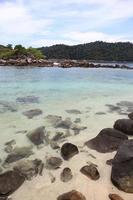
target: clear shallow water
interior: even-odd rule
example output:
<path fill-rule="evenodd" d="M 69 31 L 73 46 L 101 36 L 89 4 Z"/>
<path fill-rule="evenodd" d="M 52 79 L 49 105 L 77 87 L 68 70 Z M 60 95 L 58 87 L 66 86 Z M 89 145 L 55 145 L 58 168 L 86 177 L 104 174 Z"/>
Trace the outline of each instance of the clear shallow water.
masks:
<path fill-rule="evenodd" d="M 27 145 L 30 143 L 24 134 L 16 134 L 17 131 L 26 130 L 31 130 L 36 127 L 44 125 L 47 127 L 45 117 L 50 114 L 63 116 L 63 118 L 70 117 L 73 121 L 76 117 L 81 118 L 81 125 L 85 125 L 88 129 L 85 131 L 90 137 L 94 137 L 103 127 L 112 127 L 114 122 L 118 118 L 128 117 L 115 112 L 110 113 L 106 104 L 115 104 L 121 101 L 129 101 L 133 102 L 133 71 L 114 69 L 92 69 L 72 68 L 68 69 L 56 68 L 30 68 L 0 67 L 0 101 L 4 101 L 15 106 L 18 112 L 12 112 L 8 111 L 0 113 L 0 118 L 1 140 L 0 142 L 2 150 L 5 142 L 11 139 L 15 139 L 18 145 Z M 35 108 L 39 108 L 43 111 L 43 115 L 38 116 L 32 119 L 28 119 L 21 113 L 24 111 Z M 28 96 L 34 96 L 39 98 L 39 103 L 22 104 L 15 101 L 17 97 L 25 97 Z M 65 111 L 69 109 L 77 109 L 81 111 L 82 115 L 69 114 Z M 97 115 L 96 112 L 104 112 L 106 115 Z M 3 151 L 1 156 L 4 155 Z"/>

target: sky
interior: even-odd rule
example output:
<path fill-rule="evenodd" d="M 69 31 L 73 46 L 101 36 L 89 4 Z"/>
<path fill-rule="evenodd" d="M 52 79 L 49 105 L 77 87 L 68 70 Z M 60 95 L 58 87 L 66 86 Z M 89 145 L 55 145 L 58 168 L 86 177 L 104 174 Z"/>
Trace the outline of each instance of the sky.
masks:
<path fill-rule="evenodd" d="M 10 44 L 21 44 L 25 46 L 41 47 L 42 46 L 50 46 L 56 44 L 62 44 L 73 45 L 97 41 L 116 42 L 120 41 L 124 42 L 128 41 L 133 42 L 133 0 L 0 0 L 0 43 L 5 45 Z"/>

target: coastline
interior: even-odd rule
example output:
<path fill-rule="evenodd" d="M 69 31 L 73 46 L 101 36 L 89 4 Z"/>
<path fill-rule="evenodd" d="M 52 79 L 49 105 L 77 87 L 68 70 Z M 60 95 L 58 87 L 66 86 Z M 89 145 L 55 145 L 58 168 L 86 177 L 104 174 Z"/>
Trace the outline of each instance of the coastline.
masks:
<path fill-rule="evenodd" d="M 9 67 L 13 66 L 20 67 L 24 66 L 31 67 L 52 67 L 69 68 L 75 67 L 86 68 L 100 68 L 117 69 L 126 69 L 133 70 L 133 67 L 127 66 L 129 65 L 121 64 L 103 64 L 98 63 L 98 64 L 94 62 L 86 60 L 76 60 L 58 59 L 51 59 L 45 60 L 47 59 L 41 59 L 37 60 L 37 59 L 26 58 L 24 59 L 10 59 L 8 60 L 0 59 L 0 66 L 9 66 Z"/>

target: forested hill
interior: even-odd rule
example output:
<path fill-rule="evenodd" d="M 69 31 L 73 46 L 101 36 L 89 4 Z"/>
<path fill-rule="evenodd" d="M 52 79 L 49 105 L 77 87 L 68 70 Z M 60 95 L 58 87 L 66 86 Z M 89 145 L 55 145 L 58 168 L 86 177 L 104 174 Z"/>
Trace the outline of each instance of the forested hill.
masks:
<path fill-rule="evenodd" d="M 95 60 L 118 61 L 133 61 L 133 43 L 127 42 L 124 43 L 120 42 L 116 43 L 96 42 L 91 42 L 91 43 L 76 45 L 72 46 L 62 45 L 64 44 L 59 45 L 55 45 L 50 47 L 43 47 L 39 48 L 45 56 L 49 59 L 74 59 L 78 60 L 83 59 Z"/>

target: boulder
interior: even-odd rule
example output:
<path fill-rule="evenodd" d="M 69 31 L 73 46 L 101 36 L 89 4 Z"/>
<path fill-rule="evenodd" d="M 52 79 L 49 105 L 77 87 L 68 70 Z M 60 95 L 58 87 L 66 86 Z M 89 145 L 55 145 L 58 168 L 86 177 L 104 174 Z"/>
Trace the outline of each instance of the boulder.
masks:
<path fill-rule="evenodd" d="M 49 116 L 45 116 L 47 117 L 45 118 L 48 122 L 52 124 L 53 127 L 55 127 L 57 123 L 58 124 L 62 119 L 62 117 L 61 116 L 53 115 L 47 115 Z"/>
<path fill-rule="evenodd" d="M 72 191 L 65 193 L 61 195 L 56 199 L 58 200 L 86 200 L 85 196 L 79 192 L 75 190 L 72 190 Z"/>
<path fill-rule="evenodd" d="M 39 103 L 39 97 L 35 96 L 31 95 L 33 96 L 29 96 L 21 97 L 16 98 L 16 102 L 18 103 L 25 104 L 35 103 Z"/>
<path fill-rule="evenodd" d="M 31 131 L 27 134 L 27 136 L 31 142 L 35 145 L 39 145 L 44 143 L 45 135 L 45 128 L 46 127 L 43 126 L 39 127 Z"/>
<path fill-rule="evenodd" d="M 72 124 L 72 122 L 70 118 L 66 118 L 65 120 L 61 120 L 57 123 L 55 124 L 55 128 L 69 129 L 71 128 Z"/>
<path fill-rule="evenodd" d="M 66 110 L 67 113 L 72 114 L 82 114 L 80 110 L 74 109 L 70 109 L 72 110 Z"/>
<path fill-rule="evenodd" d="M 95 165 L 93 164 L 89 164 L 91 165 L 87 165 L 81 168 L 80 171 L 80 172 L 89 178 L 93 180 L 98 180 L 100 177 L 100 175 Z"/>
<path fill-rule="evenodd" d="M 64 160 L 68 160 L 74 156 L 79 153 L 79 151 L 76 145 L 70 143 L 66 143 L 62 145 L 64 146 L 61 147 L 61 154 L 64 159 Z"/>
<path fill-rule="evenodd" d="M 101 131 L 95 138 L 94 138 L 86 142 L 85 145 L 86 145 L 90 148 L 95 150 L 101 153 L 104 153 L 116 151 L 120 145 L 121 145 L 123 141 L 127 140 L 128 138 L 125 134 L 120 131 L 110 128 L 106 128 L 102 130 Z"/>
<path fill-rule="evenodd" d="M 39 175 L 37 174 L 42 175 L 42 170 L 43 172 L 44 165 L 42 161 L 38 159 L 34 159 L 36 160 L 26 160 L 18 162 L 16 166 L 14 166 L 14 170 L 18 172 L 24 176 L 26 178 L 24 179 L 31 180 L 32 178 L 33 177 Z"/>
<path fill-rule="evenodd" d="M 41 115 L 43 113 L 42 110 L 38 109 L 34 109 L 30 110 L 23 112 L 23 116 L 24 114 L 27 118 L 31 119 L 36 116 Z"/>
<path fill-rule="evenodd" d="M 109 199 L 112 200 L 125 200 L 119 196 L 120 195 L 114 194 L 109 194 Z"/>
<path fill-rule="evenodd" d="M 128 193 L 133 193 L 133 140 L 128 140 L 124 142 L 123 143 L 119 148 L 114 158 L 112 166 L 111 179 L 114 185 L 119 189 L 124 191 Z"/>
<path fill-rule="evenodd" d="M 4 164 L 9 164 L 15 162 L 24 158 L 26 158 L 32 155 L 33 155 L 32 147 L 30 146 L 28 147 L 18 147 L 14 148 L 12 152 L 9 154 L 5 160 Z"/>
<path fill-rule="evenodd" d="M 65 167 L 61 173 L 60 178 L 62 182 L 67 182 L 71 180 L 73 176 L 72 173 L 71 169 L 67 167 L 66 169 Z"/>
<path fill-rule="evenodd" d="M 114 128 L 118 130 L 123 132 L 124 133 L 128 135 L 133 135 L 133 120 L 129 119 L 120 119 L 116 121 L 114 125 Z"/>
<path fill-rule="evenodd" d="M 62 164 L 62 159 L 58 157 L 51 157 L 47 159 L 46 162 L 46 168 L 49 169 L 58 169 Z"/>
<path fill-rule="evenodd" d="M 8 171 L 0 175 L 0 197 L 6 197 L 10 195 L 14 192 L 23 184 L 25 180 L 24 176 L 20 175 L 18 172 L 14 171 Z"/>

